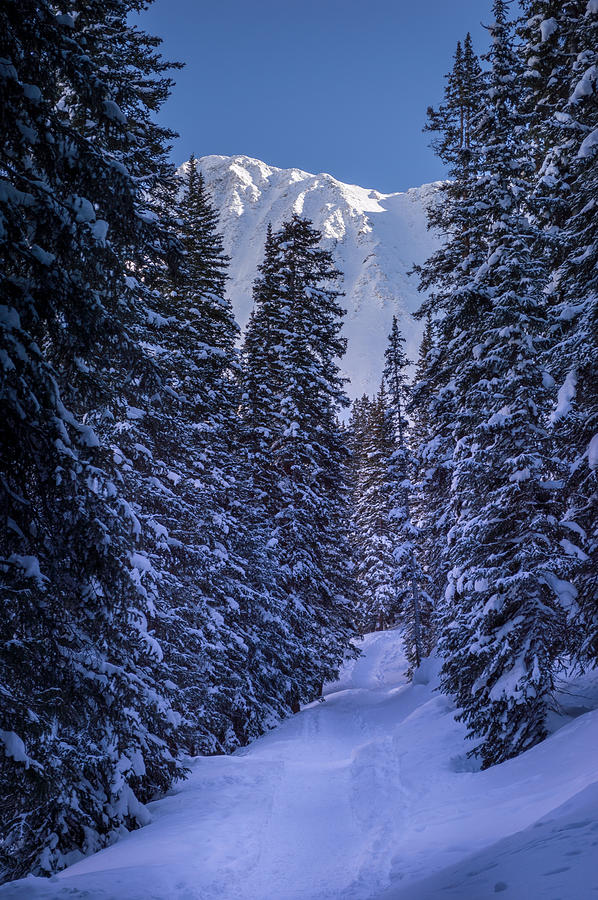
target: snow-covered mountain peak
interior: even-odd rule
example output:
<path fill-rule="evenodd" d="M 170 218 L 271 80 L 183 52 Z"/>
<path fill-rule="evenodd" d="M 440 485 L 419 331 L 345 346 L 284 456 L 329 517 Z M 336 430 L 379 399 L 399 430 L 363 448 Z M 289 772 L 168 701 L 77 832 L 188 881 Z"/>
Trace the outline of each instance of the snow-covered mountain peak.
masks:
<path fill-rule="evenodd" d="M 229 291 L 240 325 L 245 326 L 252 307 L 251 287 L 263 254 L 263 247 L 268 222 L 276 229 L 294 213 L 308 217 L 322 233 L 324 242 L 333 252 L 336 265 L 344 274 L 345 305 L 348 310 L 344 327 L 349 346 L 342 367 L 352 383 L 347 387 L 352 397 L 377 390 L 382 368 L 382 357 L 393 314 L 397 314 L 406 337 L 408 354 L 415 359 L 422 327 L 412 316 L 423 300 L 417 291 L 417 279 L 407 275 L 414 263 L 421 263 L 437 247 L 437 239 L 426 228 L 426 207 L 431 201 L 435 185 L 426 185 L 400 193 L 385 194 L 376 190 L 343 183 L 327 173 L 311 174 L 296 168 L 281 169 L 244 155 L 228 156 L 210 155 L 197 160 L 218 211 L 226 250 L 231 257 Z"/>

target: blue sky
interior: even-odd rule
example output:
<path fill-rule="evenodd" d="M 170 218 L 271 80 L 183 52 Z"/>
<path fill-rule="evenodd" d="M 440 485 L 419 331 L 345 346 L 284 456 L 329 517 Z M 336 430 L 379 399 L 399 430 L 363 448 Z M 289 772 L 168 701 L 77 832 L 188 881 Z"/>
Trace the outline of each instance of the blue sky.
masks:
<path fill-rule="evenodd" d="M 442 177 L 442 167 L 428 147 L 429 135 L 421 134 L 427 106 L 441 100 L 445 74 L 451 67 L 455 43 L 470 29 L 477 50 L 485 49 L 486 35 L 480 21 L 490 21 L 490 0 L 263 0 L 157 0 L 141 18 L 143 28 L 164 38 L 164 56 L 186 62 L 186 68 L 175 74 L 177 84 L 160 120 L 180 133 L 172 154 L 177 163 L 191 155 L 244 153 L 280 167 L 295 166 L 311 172 L 327 172 L 344 181 L 389 192 L 403 189 Z"/>

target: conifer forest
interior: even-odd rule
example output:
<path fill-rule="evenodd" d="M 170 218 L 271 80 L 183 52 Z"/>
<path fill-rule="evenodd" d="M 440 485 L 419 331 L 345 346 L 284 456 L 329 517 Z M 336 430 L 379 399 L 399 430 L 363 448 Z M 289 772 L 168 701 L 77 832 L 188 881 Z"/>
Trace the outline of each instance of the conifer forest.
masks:
<path fill-rule="evenodd" d="M 433 702 L 449 704 L 465 739 L 462 768 L 478 778 L 549 744 L 564 678 L 596 679 L 598 663 L 598 0 L 494 0 L 483 5 L 486 45 L 477 48 L 468 33 L 455 48 L 451 68 L 421 123 L 448 175 L 435 185 L 426 215 L 439 247 L 410 273 L 421 291 L 419 356 L 409 360 L 401 317 L 389 315 L 376 393 L 351 400 L 342 367 L 347 297 L 335 256 L 310 218 L 291 210 L 281 227 L 264 227 L 248 325 L 239 327 L 228 292 L 229 264 L 216 205 L 197 158 L 172 162 L 173 134 L 157 117 L 182 64 L 162 58 L 159 39 L 136 24 L 146 0 L 0 0 L 0 397 L 0 883 L 49 877 L 152 821 L 148 805 L 184 785 L 198 758 L 243 757 L 252 742 L 312 708 L 324 714 L 323 688 L 362 663 L 366 641 L 393 641 L 404 658 L 404 683 L 416 690 L 435 659 L 439 679 Z M 140 896 L 277 900 L 379 896 L 370 883 L 361 892 L 286 893 L 272 882 L 266 893 L 147 893 Z M 557 895 L 565 900 L 594 897 L 589 887 Z M 90 898 L 138 897 L 119 888 Z M 515 896 L 554 898 L 539 890 Z M 462 900 L 491 896 L 461 891 Z"/>

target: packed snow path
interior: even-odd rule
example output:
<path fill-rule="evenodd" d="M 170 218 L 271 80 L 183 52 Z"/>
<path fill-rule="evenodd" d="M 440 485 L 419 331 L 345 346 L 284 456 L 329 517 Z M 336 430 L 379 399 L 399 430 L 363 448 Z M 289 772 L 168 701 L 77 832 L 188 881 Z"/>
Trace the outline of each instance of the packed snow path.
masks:
<path fill-rule="evenodd" d="M 109 848 L 74 865 L 50 881 L 31 878 L 0 889 L 0 900 L 55 898 L 111 900 L 387 900 L 434 900 L 441 897 L 477 900 L 503 893 L 506 900 L 587 900 L 598 898 L 598 721 L 595 678 L 572 683 L 563 697 L 571 715 L 554 724 L 562 725 L 547 741 L 520 757 L 485 772 L 478 772 L 466 756 L 468 747 L 449 700 L 435 691 L 436 666 L 428 661 L 408 686 L 398 631 L 368 635 L 361 659 L 349 665 L 338 683 L 328 686 L 325 702 L 313 704 L 233 757 L 200 758 L 193 762 L 191 777 L 172 795 L 151 805 L 152 823 Z"/>

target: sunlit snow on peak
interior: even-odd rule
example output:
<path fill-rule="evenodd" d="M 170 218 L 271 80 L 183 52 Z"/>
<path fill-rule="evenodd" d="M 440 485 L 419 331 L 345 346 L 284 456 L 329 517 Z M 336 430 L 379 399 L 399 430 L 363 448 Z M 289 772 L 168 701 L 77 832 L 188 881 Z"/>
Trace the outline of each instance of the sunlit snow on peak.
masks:
<path fill-rule="evenodd" d="M 333 251 L 335 263 L 344 274 L 345 307 L 347 311 L 344 333 L 348 340 L 348 350 L 343 362 L 344 373 L 352 380 L 347 389 L 352 397 L 377 391 L 382 369 L 382 357 L 393 314 L 398 316 L 406 338 L 409 358 L 416 359 L 422 326 L 412 315 L 423 299 L 417 290 L 417 277 L 407 275 L 415 263 L 420 263 L 436 249 L 437 239 L 427 230 L 425 209 L 434 192 L 434 185 L 426 185 L 401 193 L 386 194 L 373 189 L 342 183 L 328 173 L 311 174 L 296 168 L 281 169 L 243 155 L 229 157 L 212 155 L 197 160 L 218 211 L 226 250 L 231 258 L 229 292 L 241 327 L 246 324 L 252 307 L 251 287 L 262 258 L 264 241 L 268 222 L 275 230 L 294 213 L 308 217 L 322 233 L 324 245 Z"/>

